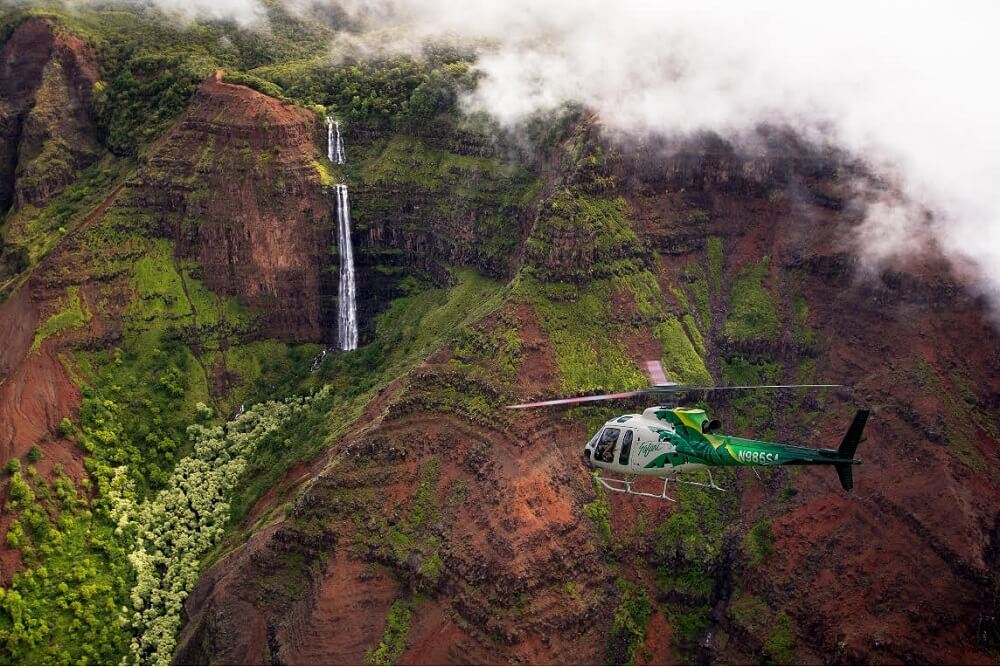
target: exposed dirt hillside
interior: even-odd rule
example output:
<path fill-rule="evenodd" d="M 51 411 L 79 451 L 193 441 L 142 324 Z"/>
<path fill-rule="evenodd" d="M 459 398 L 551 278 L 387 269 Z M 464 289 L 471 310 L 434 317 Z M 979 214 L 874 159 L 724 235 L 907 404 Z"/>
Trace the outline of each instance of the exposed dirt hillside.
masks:
<path fill-rule="evenodd" d="M 253 308 L 253 323 L 224 312 L 203 312 L 186 335 L 201 355 L 266 336 L 290 340 L 319 341 L 328 327 L 329 294 L 336 293 L 325 270 L 333 216 L 313 138 L 317 123 L 314 115 L 243 87 L 226 84 L 215 78 L 205 82 L 178 123 L 152 147 L 144 165 L 94 207 L 71 221 L 71 233 L 48 253 L 19 290 L 0 306 L 6 342 L 0 355 L 0 457 L 22 456 L 33 443 L 52 441 L 55 449 L 67 446 L 57 435 L 61 418 L 72 415 L 81 394 L 64 367 L 73 365 L 59 355 L 75 347 L 98 349 L 121 340 L 135 311 L 132 300 L 165 298 L 170 307 L 178 297 L 164 295 L 165 285 L 154 285 L 136 275 L 137 262 L 151 251 L 146 245 L 158 238 L 168 242 L 175 266 L 189 258 L 201 262 L 185 279 L 198 280 L 221 295 L 235 297 Z M 212 382 L 215 391 L 224 393 L 230 383 L 223 358 Z M 190 321 L 192 306 L 172 319 L 179 324 Z M 17 230 L 10 229 L 7 238 L 17 241 Z M 46 23 L 24 24 L 40 31 Z M 44 334 L 34 333 L 45 322 Z"/>
<path fill-rule="evenodd" d="M 174 657 L 180 663 L 782 663 L 995 662 L 1000 648 L 1000 340 L 984 309 L 933 251 L 872 276 L 859 263 L 853 184 L 870 177 L 857 159 L 763 130 L 751 156 L 715 137 L 625 145 L 604 138 L 597 119 L 574 114 L 539 122 L 537 154 L 527 155 L 455 110 L 469 67 L 446 53 L 431 65 L 397 62 L 324 70 L 280 61 L 297 52 L 234 33 L 235 42 L 203 25 L 176 35 L 151 20 L 142 32 L 189 48 L 191 83 L 157 74 L 170 55 L 116 53 L 125 75 L 113 100 L 132 101 L 117 131 L 138 147 L 134 159 L 101 148 L 91 96 L 101 85 L 94 48 L 47 18 L 21 22 L 0 50 L 0 209 L 6 210 L 0 277 L 0 465 L 14 458 L 0 490 L 0 641 L 27 661 L 128 660 L 137 620 L 98 613 L 135 604 L 137 536 L 136 518 L 163 489 L 186 497 L 193 432 L 224 434 L 243 407 L 329 385 L 325 399 L 246 445 L 239 479 L 220 480 L 236 491 L 175 534 L 177 552 L 197 534 L 205 549 L 183 554 L 187 584 L 146 590 L 184 620 Z M 857 407 L 873 409 L 853 494 L 844 493 L 830 470 L 784 468 L 720 472 L 727 494 L 680 486 L 676 504 L 605 494 L 579 460 L 583 443 L 604 420 L 643 404 L 522 413 L 503 410 L 515 400 L 645 385 L 637 363 L 659 358 L 674 379 L 695 383 L 839 382 L 844 387 L 823 392 L 700 396 L 729 432 L 813 446 L 836 446 Z M 335 332 L 338 257 L 331 184 L 348 183 L 353 211 L 362 349 L 315 356 Z M 342 116 L 348 164 L 326 161 L 322 116 L 214 75 L 200 84 L 205 51 L 253 64 L 265 50 L 286 93 Z M 132 124 L 161 82 L 178 110 L 148 134 Z M 163 614 L 165 636 L 141 641 L 174 650 L 169 614 Z M 270 91 L 267 65 L 240 79 Z M 124 519 L 108 502 L 112 495 L 136 511 Z M 195 462 L 208 480 L 222 460 Z"/>
<path fill-rule="evenodd" d="M 522 422 L 494 410 L 485 420 L 465 404 L 485 389 L 450 377 L 453 353 L 445 350 L 409 378 L 409 384 L 376 418 L 329 450 L 286 509 L 263 510 L 253 537 L 206 573 L 186 606 L 190 619 L 177 657 L 182 662 L 356 662 L 394 641 L 401 609 L 408 618 L 398 659 L 402 663 L 482 661 L 595 662 L 627 658 L 630 635 L 614 618 L 641 617 L 650 629 L 639 661 L 988 662 L 996 640 L 997 447 L 998 341 L 981 308 L 933 257 L 872 281 L 859 279 L 850 239 L 859 218 L 844 199 L 855 168 L 784 137 L 772 138 L 765 154 L 748 159 L 716 141 L 661 149 L 631 149 L 590 161 L 603 150 L 586 129 L 588 148 L 560 179 L 575 204 L 558 192 L 541 207 L 527 257 L 540 257 L 535 275 L 577 276 L 579 293 L 563 292 L 564 318 L 620 263 L 653 257 L 654 295 L 612 278 L 610 310 L 604 314 L 633 362 L 662 353 L 675 374 L 692 371 L 665 346 L 704 348 L 708 369 L 719 382 L 838 381 L 848 388 L 825 394 L 712 400 L 731 431 L 834 447 L 858 405 L 874 409 L 855 494 L 844 494 L 829 471 L 779 470 L 757 479 L 748 470 L 726 479 L 730 495 L 682 491 L 678 505 L 622 497 L 596 498 L 577 454 L 587 435 L 580 422 L 552 413 L 527 415 Z M 520 352 L 510 391 L 521 398 L 566 389 L 565 329 L 585 340 L 588 330 L 551 317 L 552 300 L 523 291 L 505 317 L 480 324 L 485 332 L 517 331 Z M 637 253 L 607 243 L 606 227 L 574 232 L 559 218 L 569 205 L 603 210 L 605 200 L 625 206 L 626 218 L 647 249 Z M 543 253 L 544 244 L 585 233 L 592 253 Z M 434 398 L 450 386 L 466 397 L 453 403 Z M 653 613 L 644 617 L 637 599 L 652 599 Z M 639 583 L 641 596 L 615 577 Z"/>

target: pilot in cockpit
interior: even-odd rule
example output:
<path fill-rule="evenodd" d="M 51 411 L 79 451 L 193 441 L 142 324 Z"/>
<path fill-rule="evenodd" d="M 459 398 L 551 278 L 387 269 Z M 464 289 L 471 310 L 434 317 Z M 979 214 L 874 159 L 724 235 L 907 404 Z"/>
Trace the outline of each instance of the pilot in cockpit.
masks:
<path fill-rule="evenodd" d="M 595 450 L 595 456 L 597 460 L 608 463 L 613 461 L 615 445 L 620 434 L 620 429 L 614 428 L 606 428 L 602 433 L 599 441 Z"/>

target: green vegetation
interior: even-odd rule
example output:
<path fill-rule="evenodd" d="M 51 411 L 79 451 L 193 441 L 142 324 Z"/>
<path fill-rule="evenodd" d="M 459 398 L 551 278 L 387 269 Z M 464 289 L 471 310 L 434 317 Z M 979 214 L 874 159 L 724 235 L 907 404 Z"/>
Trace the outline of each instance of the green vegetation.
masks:
<path fill-rule="evenodd" d="M 698 355 L 704 359 L 707 353 L 704 341 L 695 318 L 689 313 L 684 315 L 682 320 L 686 331 Z"/>
<path fill-rule="evenodd" d="M 592 520 L 604 545 L 610 545 L 612 537 L 610 505 L 608 499 L 607 492 L 603 486 L 596 479 L 593 481 L 596 495 L 594 500 L 584 505 L 584 509 L 589 518 Z"/>
<path fill-rule="evenodd" d="M 265 95 L 285 101 L 290 101 L 285 95 L 283 90 L 277 85 L 252 74 L 240 72 L 226 72 L 223 78 L 223 82 L 232 84 L 245 86 L 253 89 Z"/>
<path fill-rule="evenodd" d="M 728 612 L 735 625 L 762 640 L 762 648 L 767 661 L 776 664 L 792 664 L 796 662 L 794 630 L 789 615 L 783 611 L 775 615 L 765 601 L 749 592 L 744 591 L 737 593 L 729 607 Z"/>
<path fill-rule="evenodd" d="M 81 298 L 78 286 L 72 286 L 67 289 L 66 300 L 59 311 L 53 314 L 37 329 L 33 340 L 32 351 L 37 351 L 47 338 L 81 327 L 90 321 L 92 316 L 85 303 Z"/>
<path fill-rule="evenodd" d="M 809 326 L 809 309 L 807 301 L 803 295 L 796 293 L 792 299 L 792 304 L 794 320 L 794 334 L 796 342 L 800 345 L 803 353 L 811 353 L 815 356 L 819 343 L 818 334 Z"/>
<path fill-rule="evenodd" d="M 755 433 L 758 438 L 773 439 L 775 422 L 779 416 L 777 398 L 773 393 L 757 392 L 731 398 L 736 429 L 738 433 Z M 765 354 L 748 354 L 732 353 L 723 358 L 722 371 L 724 384 L 737 385 L 757 385 L 780 384 L 782 377 L 782 366 Z"/>
<path fill-rule="evenodd" d="M 181 623 L 181 606 L 195 582 L 201 558 L 222 539 L 230 512 L 229 499 L 262 442 L 307 410 L 311 402 L 324 400 L 329 391 L 325 389 L 310 397 L 294 397 L 282 402 L 265 402 L 254 406 L 225 427 L 192 425 L 187 430 L 194 445 L 192 455 L 181 460 L 164 489 L 142 502 L 136 502 L 127 485 L 112 496 L 113 516 L 119 526 L 128 526 L 137 539 L 128 559 L 135 571 L 136 583 L 130 595 L 138 637 L 132 648 L 141 663 L 169 664 Z"/>
<path fill-rule="evenodd" d="M 345 167 L 350 181 L 364 184 L 370 192 L 385 194 L 361 198 L 352 202 L 353 223 L 359 231 L 380 223 L 420 236 L 426 233 L 428 216 L 434 216 L 438 230 L 434 243 L 444 243 L 454 257 L 461 257 L 463 262 L 477 265 L 494 276 L 505 275 L 518 245 L 520 212 L 535 195 L 539 183 L 523 166 L 491 157 L 468 155 L 413 136 L 393 134 L 388 139 L 350 144 L 351 162 Z M 391 274 L 398 259 L 385 251 L 373 257 Z M 474 140 L 486 142 L 489 138 L 476 136 Z M 418 207 L 410 206 L 411 201 L 421 202 Z"/>
<path fill-rule="evenodd" d="M 781 612 L 775 621 L 764 647 L 766 653 L 776 664 L 792 664 L 796 663 L 794 635 L 790 619 L 785 612 Z"/>
<path fill-rule="evenodd" d="M 627 276 L 642 271 L 645 267 L 640 257 L 642 251 L 638 238 L 629 223 L 627 206 L 623 198 L 591 194 L 567 188 L 555 192 L 540 208 L 534 231 L 527 244 L 526 273 L 541 280 L 552 281 L 579 281 L 616 276 Z M 589 261 L 567 261 L 562 255 L 570 251 L 574 256 L 588 258 Z"/>
<path fill-rule="evenodd" d="M 26 664 L 77 663 L 117 663 L 127 654 L 130 637 L 130 620 L 122 612 L 132 580 L 127 558 L 108 516 L 109 506 L 106 497 L 89 498 L 87 492 L 81 493 L 69 478 L 59 472 L 51 485 L 33 474 L 25 478 L 15 472 L 10 481 L 10 501 L 4 511 L 18 513 L 5 537 L 7 546 L 21 550 L 24 566 L 6 590 L 0 588 L 0 652 L 10 661 Z"/>
<path fill-rule="evenodd" d="M 653 332 L 663 345 L 663 366 L 673 380 L 682 384 L 709 385 L 713 383 L 712 378 L 701 356 L 679 320 L 668 316 L 666 320 L 658 324 L 653 328 Z M 702 342 L 699 336 L 698 341 Z"/>
<path fill-rule="evenodd" d="M 619 605 L 616 609 L 606 652 L 606 663 L 611 664 L 634 664 L 636 652 L 641 648 L 646 638 L 647 625 L 652 614 L 652 605 L 644 588 L 619 576 L 616 582 L 620 595 Z"/>
<path fill-rule="evenodd" d="M 744 591 L 735 596 L 728 609 L 730 615 L 735 623 L 752 634 L 756 635 L 766 628 L 770 622 L 771 616 L 771 610 L 762 599 L 750 593 Z"/>
<path fill-rule="evenodd" d="M 988 433 L 993 437 L 1000 438 L 1000 427 L 987 411 L 983 410 L 970 379 L 969 369 L 960 365 L 942 374 L 923 357 L 914 356 L 905 371 L 905 381 L 922 388 L 925 395 L 932 396 L 942 404 L 943 411 L 948 415 L 950 426 L 945 436 L 949 453 L 970 469 L 979 472 L 985 472 L 989 470 L 986 460 L 976 443 L 978 439 L 977 430 Z"/>
<path fill-rule="evenodd" d="M 697 602 L 710 599 L 715 583 L 714 578 L 707 573 L 702 566 L 683 564 L 679 566 L 662 564 L 658 567 L 656 573 L 656 581 L 658 589 L 664 594 L 671 598 L 687 600 L 693 600 Z"/>
<path fill-rule="evenodd" d="M 26 457 L 29 463 L 35 464 L 42 460 L 43 456 L 42 450 L 36 445 L 32 445 L 28 452 Z"/>
<path fill-rule="evenodd" d="M 722 238 L 713 236 L 707 239 L 706 243 L 709 274 L 708 275 L 712 292 L 717 296 L 721 294 L 721 281 L 724 268 L 723 247 Z"/>
<path fill-rule="evenodd" d="M 331 66 L 328 58 L 318 57 L 264 66 L 251 70 L 250 74 L 259 79 L 265 79 L 281 87 L 287 95 L 303 104 L 323 106 L 330 113 L 350 122 L 376 124 L 392 122 L 397 124 L 421 120 L 456 111 L 459 96 L 474 86 L 475 78 L 466 59 L 470 57 L 453 51 L 429 49 L 421 60 L 402 55 L 369 61 L 357 61 Z"/>
<path fill-rule="evenodd" d="M 521 350 L 521 343 L 518 331 L 519 323 L 506 309 L 498 313 L 496 322 L 489 325 L 473 325 L 462 330 L 453 348 L 453 352 L 457 360 L 468 363 L 483 363 L 500 379 L 505 382 L 512 382 L 515 378 L 522 359 Z"/>
<path fill-rule="evenodd" d="M 722 555 L 723 539 L 736 508 L 736 501 L 721 494 L 683 485 L 678 485 L 672 491 L 678 500 L 672 513 L 656 530 L 656 552 L 661 561 L 711 565 Z M 720 475 L 729 476 L 729 470 L 715 473 L 718 484 L 725 486 L 724 480 L 720 480 Z"/>
<path fill-rule="evenodd" d="M 211 57 L 192 54 L 179 55 L 145 52 L 126 58 L 108 84 L 101 84 L 95 90 L 95 106 L 100 124 L 106 135 L 107 146 L 114 154 L 122 156 L 136 156 L 140 146 L 159 136 L 182 111 L 203 80 L 210 76 L 216 64 Z"/>
<path fill-rule="evenodd" d="M 403 572 L 409 572 L 420 590 L 433 591 L 438 585 L 442 572 L 442 557 L 438 535 L 454 520 L 455 509 L 464 494 L 463 488 L 457 488 L 444 504 L 438 504 L 437 487 L 440 471 L 440 462 L 436 456 L 431 456 L 421 468 L 417 487 L 406 509 L 399 508 L 393 520 L 379 512 L 357 512 L 354 516 L 358 546 L 366 558 L 393 565 Z"/>
<path fill-rule="evenodd" d="M 781 327 L 773 297 L 765 284 L 770 271 L 770 261 L 765 257 L 760 263 L 743 267 L 737 274 L 734 280 L 730 303 L 730 313 L 723 329 L 726 337 L 736 341 L 755 340 L 775 341 L 780 337 Z"/>
<path fill-rule="evenodd" d="M 562 381 L 562 391 L 569 393 L 584 393 L 610 389 L 641 388 L 648 383 L 619 340 L 623 332 L 620 325 L 613 323 L 612 292 L 618 284 L 612 280 L 596 280 L 581 288 L 562 283 L 544 283 L 528 278 L 522 278 L 515 294 L 532 304 L 548 339 L 554 350 Z"/>
<path fill-rule="evenodd" d="M 749 557 L 750 565 L 755 566 L 759 565 L 771 556 L 774 550 L 773 544 L 775 537 L 773 530 L 767 520 L 761 520 L 754 524 L 750 531 L 748 531 L 743 541 L 743 545 Z"/>
<path fill-rule="evenodd" d="M 691 656 L 697 644 L 708 629 L 711 622 L 711 607 L 706 604 L 701 604 L 691 607 L 685 607 L 677 605 L 667 605 L 667 616 L 673 632 L 673 642 L 686 656 Z"/>
<path fill-rule="evenodd" d="M 682 654 L 693 660 L 700 640 L 708 628 L 716 586 L 716 574 L 722 565 L 724 543 L 730 526 L 738 511 L 738 499 L 690 486 L 678 485 L 671 492 L 677 500 L 672 513 L 656 530 L 653 563 L 657 565 L 657 585 L 661 594 L 667 601 L 664 609 L 673 630 L 673 641 Z M 719 476 L 732 477 L 731 471 L 721 471 L 714 474 L 721 485 L 727 485 Z"/>
<path fill-rule="evenodd" d="M 382 638 L 377 646 L 369 650 L 365 656 L 365 665 L 391 665 L 396 664 L 406 647 L 406 637 L 409 631 L 412 614 L 411 604 L 402 600 L 395 600 L 387 612 L 385 631 Z"/>

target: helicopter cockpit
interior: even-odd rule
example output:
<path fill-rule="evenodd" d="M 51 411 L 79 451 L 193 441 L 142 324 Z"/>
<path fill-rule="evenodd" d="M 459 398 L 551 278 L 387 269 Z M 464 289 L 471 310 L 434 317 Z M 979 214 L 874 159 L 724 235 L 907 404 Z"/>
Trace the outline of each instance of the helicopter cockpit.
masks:
<path fill-rule="evenodd" d="M 625 429 L 614 427 L 605 427 L 594 436 L 587 445 L 584 452 L 584 460 L 589 466 L 593 463 L 603 463 L 614 464 L 617 451 L 619 465 L 628 465 L 634 438 L 634 433 L 632 429 Z M 619 448 L 619 439 L 621 443 Z"/>

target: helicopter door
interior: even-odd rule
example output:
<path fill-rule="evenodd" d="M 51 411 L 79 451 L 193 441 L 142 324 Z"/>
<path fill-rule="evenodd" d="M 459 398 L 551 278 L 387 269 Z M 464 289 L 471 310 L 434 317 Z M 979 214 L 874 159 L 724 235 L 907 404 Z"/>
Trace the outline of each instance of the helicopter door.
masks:
<path fill-rule="evenodd" d="M 634 435 L 632 430 L 626 430 L 624 436 L 623 436 L 618 459 L 618 464 L 622 466 L 629 466 L 630 454 Z"/>

